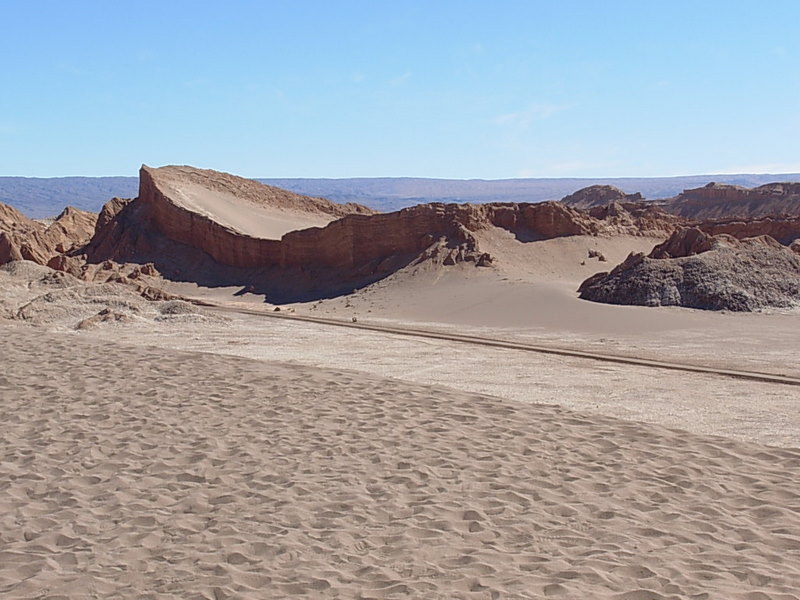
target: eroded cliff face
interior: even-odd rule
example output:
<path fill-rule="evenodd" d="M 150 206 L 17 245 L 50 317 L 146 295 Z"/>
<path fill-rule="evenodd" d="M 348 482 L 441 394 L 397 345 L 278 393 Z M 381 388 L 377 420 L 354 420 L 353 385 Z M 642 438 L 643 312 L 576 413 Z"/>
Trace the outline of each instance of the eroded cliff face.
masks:
<path fill-rule="evenodd" d="M 219 264 L 239 269 L 271 268 L 310 271 L 317 269 L 337 269 L 342 277 L 386 275 L 398 265 L 421 259 L 437 261 L 446 266 L 467 261 L 479 266 L 491 265 L 492 257 L 481 248 L 475 233 L 493 227 L 505 228 L 523 242 L 570 235 L 611 235 L 618 233 L 641 235 L 667 235 L 675 226 L 676 219 L 652 207 L 637 207 L 615 204 L 591 215 L 556 202 L 535 204 L 501 203 L 479 205 L 435 203 L 415 206 L 388 214 L 370 214 L 358 207 L 332 207 L 299 196 L 303 211 L 350 212 L 322 227 L 311 227 L 285 233 L 279 240 L 253 237 L 224 224 L 211 215 L 192 209 L 175 197 L 174 182 L 167 186 L 158 169 L 143 167 L 141 173 L 140 196 L 132 202 L 112 201 L 101 212 L 94 238 L 86 250 L 89 261 L 155 261 L 160 270 L 170 254 L 199 251 Z M 248 187 L 244 202 L 252 201 L 252 188 Z M 225 191 L 230 191 L 229 175 L 223 179 Z M 221 189 L 217 184 L 207 183 L 209 190 Z M 289 201 L 281 207 L 296 210 Z M 170 243 L 180 245 L 180 249 L 168 247 Z"/>
<path fill-rule="evenodd" d="M 800 215 L 785 215 L 746 219 L 731 219 L 709 220 L 701 222 L 697 226 L 711 235 L 727 234 L 739 239 L 768 235 L 784 245 L 789 245 L 795 240 L 800 239 Z"/>
<path fill-rule="evenodd" d="M 139 195 L 131 207 L 123 207 L 129 212 L 127 216 L 128 230 L 131 225 L 154 229 L 168 238 L 204 252 L 221 264 L 242 267 L 264 266 L 266 257 L 273 257 L 279 250 L 279 243 L 274 240 L 259 239 L 239 232 L 218 222 L 210 216 L 184 208 L 165 192 L 165 186 L 160 185 L 158 170 L 143 166 L 140 171 L 140 182 Z"/>
<path fill-rule="evenodd" d="M 664 201 L 663 206 L 668 212 L 694 220 L 745 218 L 749 219 L 783 215 L 800 215 L 800 183 L 772 183 L 752 188 L 716 183 L 711 182 L 704 187 L 686 190 L 674 198 Z"/>
<path fill-rule="evenodd" d="M 604 231 L 603 223 L 586 215 L 557 203 L 529 204 L 505 203 L 477 205 L 433 203 L 411 207 L 392 213 L 369 216 L 349 216 L 334 222 L 324 228 L 314 228 L 286 234 L 282 240 L 281 267 L 293 267 L 316 264 L 331 267 L 355 268 L 364 263 L 385 259 L 394 255 L 422 255 L 426 258 L 437 259 L 446 265 L 462 262 L 473 262 L 480 266 L 492 263 L 491 257 L 483 251 L 475 234 L 488 228 L 499 227 L 514 233 L 522 242 L 571 235 L 595 235 Z"/>
<path fill-rule="evenodd" d="M 592 216 L 610 223 L 614 219 L 618 228 L 627 224 L 631 229 L 644 228 L 653 231 L 660 230 L 667 236 L 678 227 L 687 226 L 696 227 L 712 235 L 727 234 L 740 239 L 764 235 L 771 236 L 786 246 L 800 237 L 800 183 L 771 183 L 751 189 L 733 185 L 711 183 L 703 187 L 686 190 L 677 197 L 665 200 L 644 201 L 640 194 L 627 195 L 613 186 L 590 186 L 562 199 L 561 202 L 574 208 L 582 208 Z"/>
<path fill-rule="evenodd" d="M 465 204 L 426 203 L 383 215 L 357 205 L 339 205 L 320 198 L 307 197 L 223 173 L 186 167 L 141 168 L 139 196 L 135 200 L 111 199 L 98 216 L 68 208 L 51 224 L 30 220 L 13 209 L 0 204 L 0 262 L 28 259 L 91 281 L 116 281 L 132 285 L 144 295 L 151 295 L 161 276 L 177 281 L 190 281 L 206 286 L 239 285 L 269 296 L 272 301 L 290 301 L 340 294 L 381 279 L 405 267 L 424 263 L 443 268 L 463 263 L 485 268 L 498 262 L 490 253 L 499 239 L 509 240 L 508 231 L 521 243 L 575 235 L 594 236 L 634 235 L 664 237 L 680 231 L 648 256 L 632 257 L 612 273 L 635 270 L 647 278 L 641 266 L 649 261 L 702 258 L 704 277 L 736 260 L 735 253 L 742 253 L 745 263 L 767 265 L 770 251 L 777 263 L 796 256 L 800 234 L 800 215 L 787 215 L 756 218 L 692 220 L 665 212 L 660 204 L 639 201 L 640 195 L 629 195 L 609 186 L 598 186 L 576 193 L 575 202 L 595 205 L 583 211 L 560 202 Z M 800 184 L 775 184 L 752 190 L 730 186 L 708 186 L 697 192 L 706 200 L 734 201 L 743 197 L 794 199 L 800 192 Z M 656 268 L 665 278 L 685 278 L 684 266 L 667 268 L 663 261 Z M 685 264 L 691 273 L 700 272 L 691 259 Z M 505 245 L 500 260 L 513 260 Z M 792 252 L 779 245 L 773 238 L 792 247 Z M 615 290 L 617 302 L 629 303 Z M 758 238 L 740 245 L 737 239 Z M 718 255 L 721 260 L 705 260 Z"/>

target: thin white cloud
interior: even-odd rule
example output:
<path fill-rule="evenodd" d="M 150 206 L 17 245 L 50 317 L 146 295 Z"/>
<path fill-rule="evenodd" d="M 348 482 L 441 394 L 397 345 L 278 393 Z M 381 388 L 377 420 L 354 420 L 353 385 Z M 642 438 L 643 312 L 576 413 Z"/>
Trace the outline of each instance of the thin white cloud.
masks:
<path fill-rule="evenodd" d="M 533 104 L 520 111 L 499 115 L 493 118 L 493 122 L 497 125 L 502 126 L 510 126 L 522 128 L 528 128 L 532 123 L 550 118 L 554 115 L 570 108 L 568 105 L 546 104 Z"/>
<path fill-rule="evenodd" d="M 590 177 L 597 173 L 605 172 L 619 167 L 619 163 L 611 161 L 597 162 L 578 160 L 574 160 L 548 164 L 536 168 L 524 168 L 518 171 L 517 176 L 526 178 L 533 177 Z"/>
<path fill-rule="evenodd" d="M 394 87 L 398 87 L 404 85 L 412 76 L 412 72 L 407 72 L 391 79 L 389 83 Z"/>

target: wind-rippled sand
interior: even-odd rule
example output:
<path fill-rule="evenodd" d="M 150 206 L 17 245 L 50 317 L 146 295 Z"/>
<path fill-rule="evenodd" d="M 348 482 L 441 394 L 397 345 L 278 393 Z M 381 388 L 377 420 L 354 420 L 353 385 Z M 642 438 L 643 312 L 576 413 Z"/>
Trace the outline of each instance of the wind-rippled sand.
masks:
<path fill-rule="evenodd" d="M 797 599 L 800 586 L 800 452 L 686 433 L 594 415 L 355 373 L 223 356 L 124 345 L 6 325 L 0 335 L 3 369 L 0 373 L 0 595 L 4 598 L 537 598 L 541 597 L 647 599 L 676 598 Z"/>

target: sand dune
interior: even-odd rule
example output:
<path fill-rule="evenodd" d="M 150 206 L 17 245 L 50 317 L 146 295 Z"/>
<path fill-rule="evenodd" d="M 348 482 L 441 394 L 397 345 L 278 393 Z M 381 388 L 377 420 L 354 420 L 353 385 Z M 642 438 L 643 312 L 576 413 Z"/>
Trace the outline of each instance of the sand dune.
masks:
<path fill-rule="evenodd" d="M 306 197 L 246 179 L 223 173 L 184 166 L 169 166 L 154 169 L 142 166 L 149 181 L 156 182 L 162 192 L 179 207 L 206 217 L 236 232 L 257 238 L 279 240 L 286 232 L 313 227 L 321 227 L 351 211 L 370 211 L 364 207 L 338 205 L 321 198 Z"/>
<path fill-rule="evenodd" d="M 56 597 L 189 598 L 402 598 L 734 598 L 797 598 L 800 581 L 800 494 L 796 484 L 799 451 L 770 448 L 567 411 L 348 372 L 114 344 L 6 326 L 0 339 L 4 360 L 0 396 L 4 427 L 0 481 L 0 593 L 6 598 Z"/>
<path fill-rule="evenodd" d="M 180 186 L 171 187 L 172 197 L 182 207 L 210 218 L 238 232 L 258 238 L 278 240 L 287 232 L 313 227 L 321 227 L 334 220 L 334 216 L 255 203 L 245 201 L 231 193 L 217 190 L 211 190 L 199 184 L 188 182 L 181 182 Z"/>

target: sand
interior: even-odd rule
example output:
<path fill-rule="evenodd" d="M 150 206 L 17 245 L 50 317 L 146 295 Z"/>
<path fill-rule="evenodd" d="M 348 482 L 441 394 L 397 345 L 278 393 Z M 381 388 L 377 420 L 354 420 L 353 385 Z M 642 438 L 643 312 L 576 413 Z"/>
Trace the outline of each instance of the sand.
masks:
<path fill-rule="evenodd" d="M 706 367 L 800 376 L 796 313 L 733 315 L 678 309 L 609 306 L 579 301 L 574 292 L 581 279 L 651 245 L 648 239 L 568 238 L 523 244 L 497 231 L 486 243 L 498 258 L 496 268 L 415 266 L 342 298 L 275 308 L 256 295 L 230 288 L 205 289 L 185 284 L 174 289 L 225 305 L 205 310 L 180 302 L 146 303 L 127 288 L 60 280 L 44 268 L 21 264 L 0 273 L 0 420 L 0 597 L 7 598 L 585 598 L 628 600 L 718 598 L 752 600 L 800 598 L 800 388 L 796 386 L 464 343 L 283 319 L 283 314 L 331 319 L 379 327 L 405 327 Z M 587 257 L 589 247 L 609 256 L 608 264 Z M 261 310 L 261 315 L 239 315 L 237 307 Z M 116 317 L 95 322 L 106 307 Z M 89 318 L 92 328 L 75 329 Z"/>
<path fill-rule="evenodd" d="M 258 238 L 279 240 L 287 232 L 314 227 L 323 227 L 336 218 L 320 212 L 313 212 L 276 207 L 247 201 L 231 193 L 209 189 L 199 184 L 188 181 L 181 181 L 179 186 L 161 183 L 167 186 L 174 201 L 181 207 L 209 218 L 237 232 Z"/>
<path fill-rule="evenodd" d="M 581 412 L 382 378 L 360 372 L 111 343 L 87 336 L 3 324 L 0 411 L 5 433 L 0 440 L 0 594 L 5 598 L 292 598 L 544 598 L 797 598 L 800 585 L 800 451 L 693 434 Z"/>
<path fill-rule="evenodd" d="M 292 306 L 299 314 L 384 323 L 391 326 L 404 325 L 569 348 L 660 360 L 684 361 L 699 365 L 800 376 L 800 354 L 796 340 L 800 310 L 740 314 L 667 307 L 616 306 L 580 300 L 576 291 L 582 280 L 597 272 L 610 270 L 630 252 L 649 251 L 657 240 L 633 236 L 598 237 L 576 236 L 520 244 L 499 230 L 494 232 L 490 246 L 499 259 L 493 270 L 469 266 L 407 270 L 345 297 Z M 608 258 L 604 263 L 587 257 L 588 249 L 596 249 Z M 218 296 L 214 302 L 230 303 Z"/>
<path fill-rule="evenodd" d="M 91 332 L 92 339 L 117 340 L 129 343 L 285 362 L 314 367 L 357 370 L 362 373 L 428 385 L 444 385 L 458 391 L 488 394 L 520 402 L 553 404 L 590 413 L 684 429 L 699 434 L 722 435 L 736 439 L 786 447 L 800 447 L 800 387 L 638 366 L 460 343 L 446 340 L 409 337 L 289 320 L 278 317 L 226 314 L 228 320 L 222 323 L 207 321 L 199 325 L 161 322 L 156 327 L 146 323 L 100 328 Z M 724 347 L 717 353 L 725 355 Z"/>

